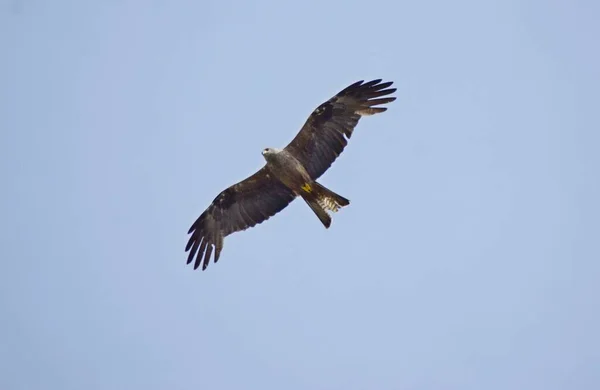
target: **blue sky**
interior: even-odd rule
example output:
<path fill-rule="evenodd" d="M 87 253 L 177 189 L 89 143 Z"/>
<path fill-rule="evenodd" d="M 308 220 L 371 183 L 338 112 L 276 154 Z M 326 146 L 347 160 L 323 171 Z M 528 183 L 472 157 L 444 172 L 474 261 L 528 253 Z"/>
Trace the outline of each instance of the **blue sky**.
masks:
<path fill-rule="evenodd" d="M 318 2 L 76 1 L 0 0 L 0 172 L 2 179 L 0 272 L 0 389 L 369 389 L 596 389 L 600 387 L 599 236 L 600 55 L 597 46 L 600 3 L 591 1 Z M 297 201 L 261 226 L 227 237 L 220 262 L 199 273 L 185 264 L 186 229 L 221 190 L 262 167 L 261 149 L 287 145 L 316 106 L 356 79 L 391 79 L 399 90 L 387 113 L 362 120 L 347 149 L 320 181 L 353 203 L 335 215 L 331 229 L 325 230 L 306 205 Z"/>

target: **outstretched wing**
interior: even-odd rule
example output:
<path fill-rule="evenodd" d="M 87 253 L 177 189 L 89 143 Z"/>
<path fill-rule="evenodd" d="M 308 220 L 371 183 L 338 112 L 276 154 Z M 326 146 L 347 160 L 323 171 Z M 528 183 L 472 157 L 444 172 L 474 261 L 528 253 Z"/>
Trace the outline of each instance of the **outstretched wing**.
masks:
<path fill-rule="evenodd" d="M 345 88 L 332 98 L 315 109 L 309 117 L 300 131 L 285 149 L 293 155 L 304 165 L 311 177 L 315 180 L 323 174 L 343 151 L 354 130 L 361 116 L 371 115 L 387 111 L 386 107 L 375 107 L 375 106 L 395 101 L 395 97 L 380 98 L 396 91 L 395 87 L 387 89 L 393 82 L 381 83 L 381 79 L 368 82 L 359 81 Z"/>
<path fill-rule="evenodd" d="M 295 198 L 295 194 L 280 182 L 271 176 L 266 165 L 253 175 L 221 192 L 191 226 L 188 232 L 192 234 L 187 244 L 185 251 L 189 251 L 187 263 L 191 263 L 195 256 L 194 270 L 198 268 L 203 261 L 202 271 L 209 265 L 214 246 L 215 251 L 214 262 L 218 261 L 223 245 L 224 237 L 235 232 L 245 230 L 263 222 L 283 209 Z"/>

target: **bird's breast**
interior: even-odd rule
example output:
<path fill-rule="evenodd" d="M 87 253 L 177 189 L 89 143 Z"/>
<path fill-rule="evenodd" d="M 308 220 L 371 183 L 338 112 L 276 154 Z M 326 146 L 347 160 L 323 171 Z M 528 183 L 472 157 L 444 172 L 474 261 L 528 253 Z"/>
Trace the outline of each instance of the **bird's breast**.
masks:
<path fill-rule="evenodd" d="M 275 177 L 276 177 L 288 187 L 293 189 L 298 188 L 302 185 L 310 181 L 310 177 L 305 169 L 299 161 L 292 156 L 286 155 L 280 153 L 272 159 L 269 163 L 271 171 Z"/>

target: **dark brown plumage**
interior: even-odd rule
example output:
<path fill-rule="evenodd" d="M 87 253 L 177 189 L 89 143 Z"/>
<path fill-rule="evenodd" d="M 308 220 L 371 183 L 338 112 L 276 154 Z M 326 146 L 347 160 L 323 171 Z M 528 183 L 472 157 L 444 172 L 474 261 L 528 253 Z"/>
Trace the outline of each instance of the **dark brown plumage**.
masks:
<path fill-rule="evenodd" d="M 396 97 L 373 99 L 396 92 L 396 88 L 387 89 L 393 82 L 380 83 L 381 79 L 364 83 L 360 81 L 355 83 L 342 90 L 336 95 L 313 111 L 298 134 L 285 149 L 297 158 L 305 167 L 313 179 L 319 178 L 331 165 L 344 149 L 361 117 L 378 113 L 385 112 L 387 108 L 374 106 L 394 101 Z"/>
<path fill-rule="evenodd" d="M 293 192 L 277 180 L 267 174 L 269 168 L 265 166 L 251 176 L 240 182 L 231 186 L 220 193 L 189 229 L 188 234 L 192 233 L 184 251 L 189 251 L 187 263 L 191 263 L 197 253 L 194 268 L 196 270 L 204 258 L 202 269 L 206 269 L 209 263 L 213 244 L 215 248 L 215 263 L 218 261 L 223 244 L 224 237 L 232 233 L 246 229 L 261 223 L 285 208 L 296 196 Z"/>
<path fill-rule="evenodd" d="M 298 196 L 302 195 L 305 200 L 308 193 L 299 194 L 297 188 L 289 188 L 278 179 L 268 163 L 254 174 L 222 191 L 192 225 L 188 231 L 191 235 L 185 249 L 189 253 L 187 263 L 191 263 L 195 257 L 194 270 L 202 263 L 203 271 L 209 265 L 214 248 L 214 263 L 218 261 L 223 245 L 224 237 L 235 232 L 244 230 L 261 223 L 282 210 Z M 312 180 L 319 178 L 331 165 L 343 151 L 361 117 L 384 112 L 388 108 L 376 106 L 394 101 L 395 97 L 380 98 L 395 92 L 396 88 L 388 88 L 393 82 L 382 83 L 380 79 L 365 83 L 361 80 L 347 87 L 313 111 L 298 134 L 285 148 L 283 154 L 300 162 Z M 321 193 L 332 194 L 330 199 L 322 198 L 323 203 L 320 207 L 316 199 L 310 205 L 327 228 L 330 222 L 323 222 L 326 208 L 334 211 L 348 204 L 348 200 L 324 188 Z M 315 188 L 323 186 L 313 181 L 310 185 Z"/>

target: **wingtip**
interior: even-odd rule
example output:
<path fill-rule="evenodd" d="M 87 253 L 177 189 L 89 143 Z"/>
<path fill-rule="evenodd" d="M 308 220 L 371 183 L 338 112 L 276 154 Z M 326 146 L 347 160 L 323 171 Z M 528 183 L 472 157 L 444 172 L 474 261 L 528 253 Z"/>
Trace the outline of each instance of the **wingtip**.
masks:
<path fill-rule="evenodd" d="M 365 83 L 362 85 L 360 86 L 363 87 L 370 87 L 379 84 L 382 80 L 380 77 L 379 79 L 375 79 Z"/>
<path fill-rule="evenodd" d="M 195 241 L 193 237 L 189 237 L 191 238 L 189 239 L 187 244 L 186 245 L 184 252 L 188 252 L 192 246 Z"/>

